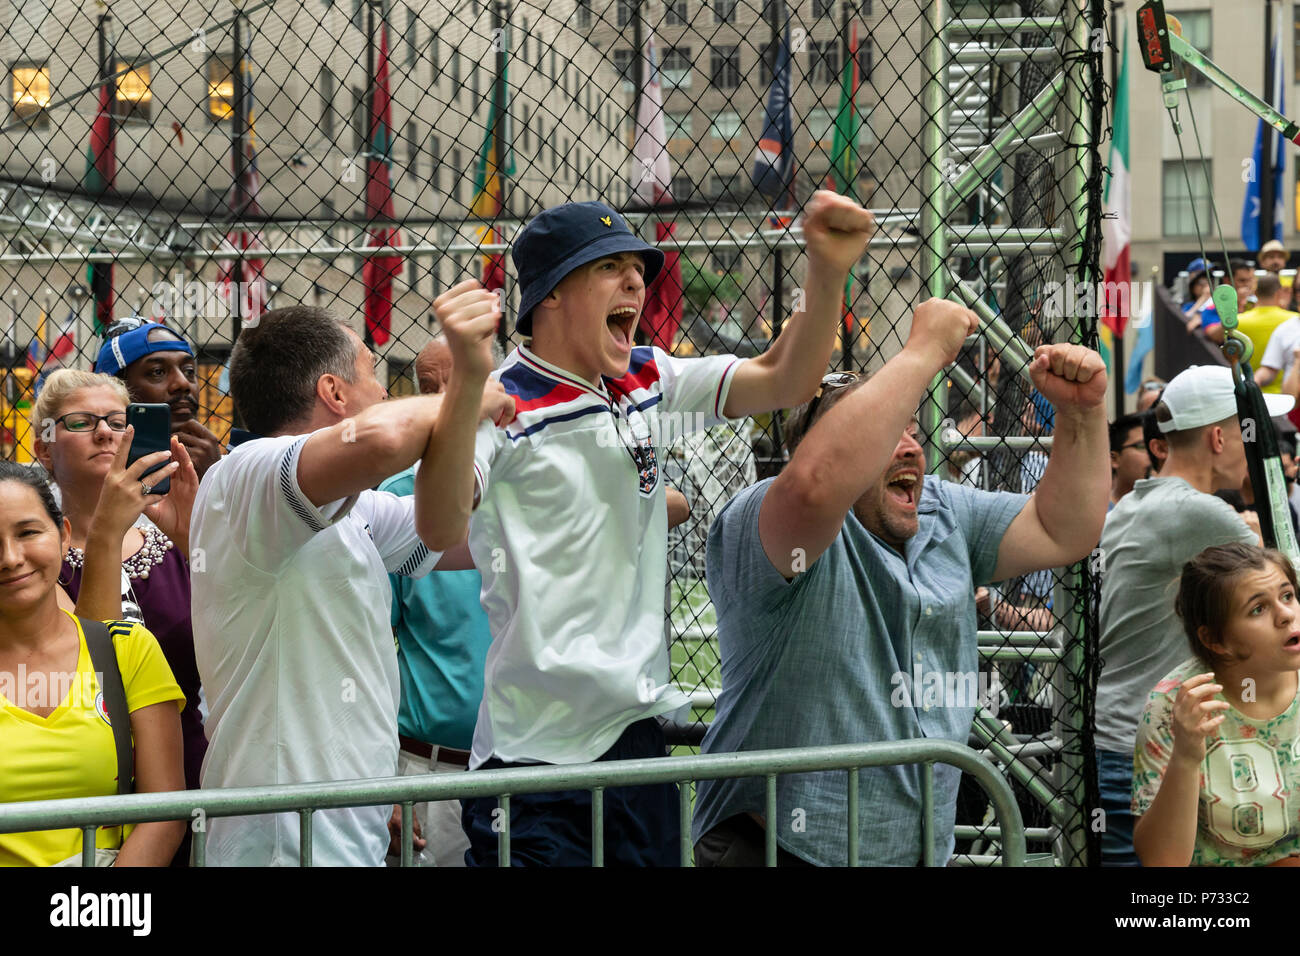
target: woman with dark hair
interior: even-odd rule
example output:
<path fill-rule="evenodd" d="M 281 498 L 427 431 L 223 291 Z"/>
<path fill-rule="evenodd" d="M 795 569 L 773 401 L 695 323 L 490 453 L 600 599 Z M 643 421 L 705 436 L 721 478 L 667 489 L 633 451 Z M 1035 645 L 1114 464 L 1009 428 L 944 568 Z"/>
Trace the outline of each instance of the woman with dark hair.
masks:
<path fill-rule="evenodd" d="M 72 532 L 43 477 L 28 467 L 0 460 L 0 803 L 107 795 L 118 792 L 117 750 L 99 674 L 92 663 L 81 619 L 60 608 L 58 578 Z M 140 623 L 110 626 L 111 640 L 122 681 L 134 745 L 134 792 L 180 790 L 184 785 L 179 711 L 185 700 L 153 636 Z M 113 460 L 112 474 L 123 479 L 105 487 L 88 541 L 93 560 L 115 556 L 102 542 L 119 549 L 122 535 L 146 504 L 138 479 L 145 469 L 168 458 L 162 451 L 125 467 L 126 447 Z M 98 828 L 96 835 L 96 865 L 167 865 L 186 832 L 184 820 Z M 0 834 L 0 865 L 42 866 L 79 861 L 83 831 L 72 829 Z M 180 463 L 171 463 L 166 473 L 177 472 Z"/>
<path fill-rule="evenodd" d="M 1235 543 L 1205 549 L 1183 568 L 1176 605 L 1193 656 L 1155 686 L 1139 722 L 1133 776 L 1134 847 L 1143 865 L 1300 866 L 1300 829 L 1295 802 L 1300 789 L 1300 683 L 1300 613 L 1296 572 L 1279 551 Z"/>

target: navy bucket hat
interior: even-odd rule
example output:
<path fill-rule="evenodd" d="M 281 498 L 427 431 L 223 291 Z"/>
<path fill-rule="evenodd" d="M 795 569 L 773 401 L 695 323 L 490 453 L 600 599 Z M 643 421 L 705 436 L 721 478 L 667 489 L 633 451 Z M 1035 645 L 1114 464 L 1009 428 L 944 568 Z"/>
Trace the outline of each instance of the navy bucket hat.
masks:
<path fill-rule="evenodd" d="M 514 242 L 511 252 L 521 290 L 521 299 L 516 329 L 521 335 L 532 336 L 532 310 L 574 269 L 600 258 L 622 252 L 639 252 L 645 261 L 644 281 L 648 286 L 662 268 L 665 254 L 635 236 L 623 218 L 605 204 L 599 202 L 568 203 L 543 211 L 526 225 Z"/>

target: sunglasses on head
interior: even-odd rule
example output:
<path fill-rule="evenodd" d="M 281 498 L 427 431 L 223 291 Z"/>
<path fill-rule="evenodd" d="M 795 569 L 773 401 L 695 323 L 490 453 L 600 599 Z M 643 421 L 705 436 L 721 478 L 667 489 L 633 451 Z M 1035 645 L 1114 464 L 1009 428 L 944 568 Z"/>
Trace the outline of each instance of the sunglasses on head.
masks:
<path fill-rule="evenodd" d="M 858 378 L 858 372 L 834 372 L 824 376 L 809 406 L 805 420 L 809 423 L 813 421 L 817 409 L 824 395 L 828 392 L 854 383 Z"/>
<path fill-rule="evenodd" d="M 137 316 L 127 316 L 115 320 L 102 332 L 102 338 L 106 341 L 128 332 L 133 331 L 146 325 L 150 324 L 150 320 Z"/>

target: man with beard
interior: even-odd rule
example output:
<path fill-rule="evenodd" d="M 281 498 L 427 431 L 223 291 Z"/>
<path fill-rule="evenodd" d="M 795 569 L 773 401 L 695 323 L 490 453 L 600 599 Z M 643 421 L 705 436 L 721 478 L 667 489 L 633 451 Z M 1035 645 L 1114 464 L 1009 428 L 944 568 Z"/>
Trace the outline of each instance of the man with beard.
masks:
<path fill-rule="evenodd" d="M 132 402 L 170 405 L 172 432 L 186 448 L 200 477 L 220 458 L 224 451 L 218 439 L 198 419 L 200 392 L 194 353 L 189 343 L 162 324 L 142 322 L 138 319 L 123 319 L 110 326 L 94 366 L 94 371 L 114 375 L 126 384 Z"/>
<path fill-rule="evenodd" d="M 933 299 L 917 307 L 905 348 L 867 380 L 836 372 L 790 422 L 791 461 L 779 476 L 752 486 L 730 501 L 709 529 L 707 585 L 717 611 L 722 690 L 703 751 L 717 753 L 926 738 L 966 742 L 978 704 L 975 587 L 1074 562 L 1093 550 L 1106 514 L 1109 478 L 1105 367 L 1097 353 L 1073 344 L 1039 345 L 1029 370 L 1035 388 L 1055 410 L 1054 444 L 1047 468 L 1031 496 L 977 490 L 927 475 L 914 410 L 978 324 L 974 314 L 949 301 Z M 785 774 L 777 779 L 775 816 L 766 818 L 762 777 L 701 781 L 694 808 L 696 865 L 762 865 L 766 827 L 774 828 L 779 863 L 845 865 L 847 838 L 847 774 Z M 914 866 L 922 860 L 922 769 L 915 764 L 859 770 L 861 863 Z M 959 771 L 948 765 L 934 767 L 934 848 L 937 861 L 951 855 Z M 944 691 L 931 695 L 936 674 Z"/>

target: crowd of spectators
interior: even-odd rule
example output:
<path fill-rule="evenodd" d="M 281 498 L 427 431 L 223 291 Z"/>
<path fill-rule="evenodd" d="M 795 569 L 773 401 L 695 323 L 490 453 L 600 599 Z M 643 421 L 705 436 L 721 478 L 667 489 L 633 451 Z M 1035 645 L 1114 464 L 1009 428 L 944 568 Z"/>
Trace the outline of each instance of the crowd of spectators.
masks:
<path fill-rule="evenodd" d="M 418 396 L 387 401 L 369 349 L 338 315 L 303 305 L 270 311 L 240 335 L 230 361 L 230 390 L 241 424 L 225 449 L 202 423 L 192 346 L 161 324 L 129 322 L 110 330 L 93 371 L 50 374 L 32 412 L 42 473 L 0 462 L 0 801 L 320 782 L 666 756 L 665 723 L 686 715 L 691 701 L 671 682 L 664 633 L 668 529 L 688 516 L 691 503 L 666 485 L 661 451 L 675 438 L 718 422 L 790 407 L 783 470 L 740 491 L 715 514 L 707 532 L 706 582 L 717 616 L 722 689 L 702 749 L 708 754 L 933 737 L 966 744 L 981 698 L 952 691 L 951 675 L 979 675 L 978 629 L 1052 629 L 1052 569 L 1102 554 L 1096 741 L 1106 863 L 1294 864 L 1300 857 L 1291 754 L 1300 738 L 1300 640 L 1295 573 L 1283 555 L 1263 548 L 1230 369 L 1205 365 L 1140 386 L 1136 411 L 1107 422 L 1105 363 L 1084 346 L 1035 342 L 1021 429 L 1044 442 L 1019 456 L 1018 491 L 995 491 L 980 441 L 994 428 L 987 396 L 954 404 L 946 471 L 929 474 L 915 411 L 979 326 L 975 313 L 943 299 L 918 304 L 904 348 L 873 374 L 824 373 L 840 318 L 839 290 L 874 229 L 871 214 L 847 198 L 818 192 L 805 209 L 808 300 L 764 355 L 681 358 L 634 341 L 644 294 L 664 260 L 604 204 L 568 204 L 539 214 L 516 239 L 522 345 L 505 357 L 495 351 L 500 298 L 471 280 L 446 291 L 432 305 L 442 332 L 417 357 Z M 839 773 L 779 776 L 773 818 L 761 778 L 701 781 L 690 834 L 699 866 L 759 866 L 773 831 L 781 866 L 845 864 L 847 779 Z M 1300 321 L 1279 278 L 1228 265 L 1270 414 L 1284 417 L 1300 387 Z M 865 863 L 915 866 L 921 859 L 922 768 L 904 764 L 859 770 L 859 842 Z M 680 851 L 678 787 L 611 787 L 603 793 L 606 862 L 674 866 Z M 578 866 L 592 858 L 590 792 L 518 794 L 510 801 L 511 863 Z M 495 797 L 416 805 L 413 852 L 419 866 L 495 865 L 499 842 Z M 395 866 L 402 854 L 399 808 L 356 807 L 314 813 L 314 863 Z M 297 815 L 268 814 L 207 820 L 208 865 L 294 865 L 300 849 Z M 186 866 L 190 854 L 184 821 L 99 829 L 97 863 Z M 0 835 L 0 864 L 52 865 L 80 859 L 80 830 Z M 129 402 L 169 406 L 171 449 L 130 462 Z M 1225 325 L 1209 297 L 1214 266 L 1200 259 L 1190 267 L 1187 331 L 1222 342 Z M 952 856 L 959 772 L 935 767 L 933 854 Z M 41 674 L 48 692 L 31 698 L 9 676 Z M 1295 445 L 1283 438 L 1283 472 L 1294 489 Z M 67 694 L 49 692 L 63 674 L 76 678 Z M 1248 757 L 1254 777 L 1228 776 Z"/>

